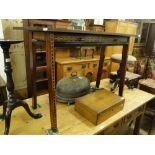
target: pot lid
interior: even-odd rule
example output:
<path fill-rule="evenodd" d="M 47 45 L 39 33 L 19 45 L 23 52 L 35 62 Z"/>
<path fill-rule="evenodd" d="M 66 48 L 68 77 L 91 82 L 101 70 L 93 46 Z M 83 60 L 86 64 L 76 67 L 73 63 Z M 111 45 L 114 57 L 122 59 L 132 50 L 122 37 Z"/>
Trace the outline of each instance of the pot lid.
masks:
<path fill-rule="evenodd" d="M 88 93 L 90 89 L 90 84 L 89 80 L 85 77 L 81 76 L 77 76 L 77 72 L 71 74 L 71 76 L 67 77 L 66 77 L 58 81 L 56 88 L 56 93 L 57 97 L 68 100 L 77 98 L 78 97 L 82 96 Z"/>

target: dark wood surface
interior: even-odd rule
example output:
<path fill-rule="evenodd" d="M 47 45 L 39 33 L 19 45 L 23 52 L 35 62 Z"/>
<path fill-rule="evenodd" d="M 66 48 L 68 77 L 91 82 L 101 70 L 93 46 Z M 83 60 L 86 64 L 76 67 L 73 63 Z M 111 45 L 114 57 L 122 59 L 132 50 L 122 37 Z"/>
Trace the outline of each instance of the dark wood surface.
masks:
<path fill-rule="evenodd" d="M 30 39 L 28 38 L 32 38 L 31 33 L 27 33 L 29 32 L 27 30 L 23 30 L 24 37 L 24 41 L 25 57 L 26 58 L 25 61 L 26 69 L 27 85 L 28 97 L 32 97 L 32 87 L 31 82 L 32 84 L 31 80 L 32 81 L 31 77 L 32 77 L 30 73 L 32 72 L 30 71 L 32 67 L 31 68 L 32 64 L 33 63 L 30 64 L 31 61 L 32 62 L 32 60 L 30 61 L 30 59 L 33 57 L 29 55 L 33 53 L 30 51 L 32 48 L 31 46 L 33 45 L 28 43 L 31 41 L 29 41 Z M 28 25 L 29 25 L 29 24 L 28 20 L 23 20 L 23 25 L 24 27 Z"/>
<path fill-rule="evenodd" d="M 7 98 L 6 86 L 0 86 L 0 106 L 3 105 L 4 102 Z"/>
<path fill-rule="evenodd" d="M 125 45 L 124 47 L 123 45 L 122 58 L 122 62 L 120 64 L 120 76 L 119 91 L 119 95 L 122 96 L 123 96 L 123 90 L 125 81 L 126 67 L 127 62 L 128 50 L 129 47 Z"/>
<path fill-rule="evenodd" d="M 96 87 L 99 88 L 100 82 L 100 80 L 102 76 L 103 71 L 103 67 L 105 56 L 105 49 L 106 47 L 104 47 L 106 46 L 102 47 L 101 51 L 102 50 L 100 54 L 100 57 L 98 70 L 97 74 Z"/>
<path fill-rule="evenodd" d="M 56 86 L 55 81 L 56 77 L 55 68 L 55 60 L 54 43 L 54 34 L 47 34 L 45 35 L 46 39 L 46 46 L 47 58 L 46 56 L 47 62 L 47 68 L 48 72 L 47 70 L 48 78 L 48 86 L 49 100 L 50 112 L 51 128 L 52 132 L 57 132 L 57 118 L 56 103 L 55 84 Z"/>
<path fill-rule="evenodd" d="M 36 27 L 32 26 L 27 26 L 25 27 L 14 27 L 15 30 L 27 30 L 35 32 L 51 32 L 57 34 L 61 34 L 59 33 L 67 34 L 68 36 L 69 32 L 71 34 L 77 34 L 81 35 L 82 34 L 97 35 L 102 35 L 110 37 L 128 37 L 128 38 L 132 36 L 136 36 L 132 34 L 131 35 L 127 34 L 115 33 L 99 32 L 92 31 L 88 30 L 70 30 L 62 29 L 48 28 L 48 29 L 40 27 L 34 26 Z"/>

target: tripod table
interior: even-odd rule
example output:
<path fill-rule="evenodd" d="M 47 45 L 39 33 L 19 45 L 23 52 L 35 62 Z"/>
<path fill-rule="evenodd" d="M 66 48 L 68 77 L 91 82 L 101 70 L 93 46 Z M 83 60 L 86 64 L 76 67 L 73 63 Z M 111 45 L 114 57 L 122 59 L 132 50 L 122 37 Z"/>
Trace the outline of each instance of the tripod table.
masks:
<path fill-rule="evenodd" d="M 10 54 L 9 50 L 11 45 L 13 44 L 17 44 L 23 42 L 22 40 L 10 40 L 0 39 L 0 45 L 3 51 L 4 57 L 4 64 L 5 68 L 4 70 L 6 74 L 7 80 L 7 81 L 8 99 L 4 102 L 3 107 L 3 117 L 5 120 L 5 129 L 4 133 L 5 135 L 9 134 L 9 132 L 11 117 L 12 111 L 16 108 L 20 106 L 22 106 L 30 116 L 36 119 L 40 118 L 43 116 L 39 113 L 35 114 L 34 115 L 31 111 L 27 103 L 23 101 L 16 98 L 14 92 L 14 84 L 12 76 L 12 70 L 11 65 Z"/>

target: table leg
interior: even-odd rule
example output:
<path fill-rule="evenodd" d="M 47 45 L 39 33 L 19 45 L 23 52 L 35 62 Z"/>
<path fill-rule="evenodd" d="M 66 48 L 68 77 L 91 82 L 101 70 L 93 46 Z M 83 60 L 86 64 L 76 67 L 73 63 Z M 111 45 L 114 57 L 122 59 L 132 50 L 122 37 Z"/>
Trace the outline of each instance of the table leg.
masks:
<path fill-rule="evenodd" d="M 136 118 L 135 125 L 133 133 L 134 135 L 138 135 L 140 130 L 141 122 L 142 122 L 143 114 L 140 115 Z"/>
<path fill-rule="evenodd" d="M 48 134 L 53 134 L 58 133 L 57 125 L 57 121 L 56 104 L 56 99 L 55 95 L 56 97 L 55 90 L 55 60 L 54 43 L 54 34 L 47 34 L 46 37 L 46 45 L 47 59 L 48 75 L 48 85 L 49 101 L 50 113 L 51 129 L 48 130 Z"/>
<path fill-rule="evenodd" d="M 148 135 L 151 135 L 151 133 L 153 126 L 155 122 L 155 116 L 154 114 L 152 121 L 151 120 L 151 125 L 148 132 Z"/>
<path fill-rule="evenodd" d="M 4 120 L 5 119 L 6 107 L 6 103 L 7 105 L 6 100 L 3 104 L 3 113 L 4 114 L 0 115 L 0 120 Z"/>
<path fill-rule="evenodd" d="M 14 109 L 21 106 L 25 109 L 28 114 L 33 118 L 38 119 L 42 117 L 42 114 L 39 113 L 35 114 L 32 113 L 27 103 L 23 101 L 17 99 L 17 100 L 12 101 L 14 102 L 9 102 L 9 99 L 7 105 L 7 106 L 5 110 L 6 111 L 5 116 L 5 129 L 4 134 L 7 135 L 9 134 L 10 124 L 11 119 L 11 115 L 13 110 Z"/>
<path fill-rule="evenodd" d="M 126 70 L 126 66 L 128 54 L 128 45 L 124 45 L 123 47 L 122 56 L 122 60 L 120 68 L 120 79 L 119 92 L 119 96 L 123 96 L 123 91 L 125 80 Z"/>
<path fill-rule="evenodd" d="M 105 47 L 102 47 L 100 55 L 99 65 L 98 70 L 96 82 L 96 87 L 99 88 L 101 78 L 102 74 L 102 70 L 105 57 L 105 48 L 107 47 L 103 46 Z"/>
<path fill-rule="evenodd" d="M 7 102 L 6 100 L 3 104 L 3 117 L 5 117 L 6 110 L 7 106 Z"/>
<path fill-rule="evenodd" d="M 5 128 L 4 135 L 8 135 L 9 133 L 10 126 L 11 116 L 13 108 L 12 107 L 8 107 L 6 108 L 5 119 Z"/>

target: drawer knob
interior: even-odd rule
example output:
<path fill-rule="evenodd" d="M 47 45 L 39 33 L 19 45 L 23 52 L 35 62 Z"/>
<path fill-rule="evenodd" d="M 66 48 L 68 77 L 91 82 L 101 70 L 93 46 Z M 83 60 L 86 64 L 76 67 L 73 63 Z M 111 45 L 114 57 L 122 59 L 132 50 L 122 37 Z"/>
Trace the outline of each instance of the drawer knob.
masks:
<path fill-rule="evenodd" d="M 81 66 L 82 69 L 86 68 L 86 64 L 82 64 L 82 68 Z"/>
<path fill-rule="evenodd" d="M 71 71 L 72 69 L 72 67 L 67 67 L 67 71 Z"/>
<path fill-rule="evenodd" d="M 98 64 L 93 64 L 94 69 L 97 65 Z"/>

